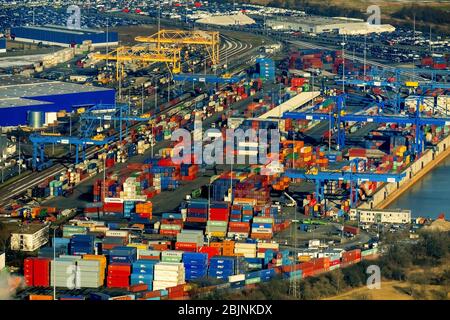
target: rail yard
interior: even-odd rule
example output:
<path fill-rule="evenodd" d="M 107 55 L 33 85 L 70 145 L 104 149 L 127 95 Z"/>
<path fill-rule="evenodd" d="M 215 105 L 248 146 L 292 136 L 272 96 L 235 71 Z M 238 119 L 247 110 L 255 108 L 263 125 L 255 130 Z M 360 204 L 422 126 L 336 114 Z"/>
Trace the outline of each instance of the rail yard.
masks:
<path fill-rule="evenodd" d="M 448 204 L 418 214 L 410 207 L 394 208 L 390 206 L 448 159 L 450 140 L 450 54 L 449 41 L 444 35 L 429 35 L 384 24 L 376 29 L 357 19 L 317 17 L 299 11 L 245 4 L 202 3 L 173 5 L 171 1 L 141 5 L 134 1 L 77 8 L 86 13 L 79 28 L 56 22 L 69 14 L 64 0 L 62 6 L 3 5 L 0 12 L 10 17 L 1 23 L 0 54 L 1 169 L 0 203 L 0 275 L 9 278 L 7 300 L 192 300 L 259 290 L 266 283 L 286 283 L 287 296 L 296 300 L 303 296 L 301 282 L 379 260 L 396 242 L 415 243 L 430 226 L 447 224 Z"/>

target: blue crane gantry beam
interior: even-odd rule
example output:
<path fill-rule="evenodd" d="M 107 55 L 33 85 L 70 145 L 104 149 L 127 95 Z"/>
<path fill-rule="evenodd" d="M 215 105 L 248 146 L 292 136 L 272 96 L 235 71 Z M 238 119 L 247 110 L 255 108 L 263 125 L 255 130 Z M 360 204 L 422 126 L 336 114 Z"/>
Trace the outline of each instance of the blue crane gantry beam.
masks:
<path fill-rule="evenodd" d="M 113 137 L 102 139 L 104 140 L 97 140 L 85 138 L 65 136 L 52 135 L 30 134 L 30 140 L 33 145 L 33 152 L 32 167 L 35 169 L 40 170 L 42 165 L 45 165 L 45 149 L 44 151 L 45 144 L 58 144 L 75 145 L 76 147 L 75 160 L 77 164 L 79 161 L 79 147 L 82 146 L 83 158 L 84 161 L 85 157 L 85 151 L 87 146 L 102 146 L 107 144 L 113 141 Z M 39 165 L 37 160 L 39 156 L 41 164 Z"/>
<path fill-rule="evenodd" d="M 411 124 L 416 126 L 416 131 L 414 149 L 416 155 L 423 152 L 424 144 L 424 134 L 421 127 L 424 125 L 434 125 L 441 126 L 450 125 L 450 118 L 443 118 L 421 117 L 419 108 L 420 100 L 418 98 L 418 105 L 414 116 L 396 116 L 378 115 L 374 116 L 361 114 L 343 114 L 342 110 L 344 98 L 342 95 L 336 97 L 336 110 L 331 114 L 308 112 L 287 112 L 282 115 L 282 119 L 305 120 L 331 121 L 331 125 L 333 128 L 336 124 L 338 134 L 337 139 L 337 143 L 340 149 L 345 148 L 345 131 L 344 126 L 340 125 L 346 122 L 361 122 Z"/>
<path fill-rule="evenodd" d="M 120 121 L 120 126 L 119 139 L 122 140 L 123 133 L 122 122 L 127 121 L 126 134 L 128 134 L 128 122 L 132 121 L 139 122 L 150 121 L 152 118 L 140 117 L 135 117 L 129 116 L 129 104 L 99 104 L 90 108 L 80 116 L 81 126 L 81 137 L 71 136 L 50 135 L 38 134 L 34 134 L 29 137 L 33 145 L 33 156 L 32 165 L 34 169 L 40 170 L 46 166 L 45 157 L 45 144 L 55 144 L 76 145 L 75 162 L 79 163 L 79 147 L 82 146 L 82 159 L 85 160 L 86 155 L 85 151 L 87 146 L 103 146 L 115 141 L 116 137 L 112 136 L 101 140 L 91 139 L 97 121 Z M 38 156 L 41 163 L 38 165 Z"/>
<path fill-rule="evenodd" d="M 374 182 L 396 183 L 401 181 L 406 175 L 405 173 L 395 174 L 397 173 L 381 173 L 383 174 L 366 172 L 336 171 L 319 171 L 311 173 L 301 170 L 288 169 L 284 173 L 285 176 L 294 179 L 303 179 L 315 181 L 316 189 L 316 194 L 319 201 L 323 200 L 325 198 L 324 193 L 324 186 L 327 181 L 348 181 L 351 183 L 350 200 L 351 207 L 354 207 L 358 200 L 358 193 L 359 183 L 367 181 Z"/>
<path fill-rule="evenodd" d="M 125 130 L 125 135 L 128 135 L 129 122 L 133 121 L 136 122 L 144 122 L 152 120 L 150 117 L 139 117 L 129 116 L 129 104 L 118 104 L 116 105 L 97 105 L 92 107 L 82 114 L 80 118 L 81 122 L 85 123 L 83 135 L 86 136 L 91 136 L 91 131 L 95 125 L 96 122 L 109 121 L 119 121 L 119 138 L 121 142 L 123 138 L 123 131 L 122 124 L 124 120 L 127 124 Z"/>

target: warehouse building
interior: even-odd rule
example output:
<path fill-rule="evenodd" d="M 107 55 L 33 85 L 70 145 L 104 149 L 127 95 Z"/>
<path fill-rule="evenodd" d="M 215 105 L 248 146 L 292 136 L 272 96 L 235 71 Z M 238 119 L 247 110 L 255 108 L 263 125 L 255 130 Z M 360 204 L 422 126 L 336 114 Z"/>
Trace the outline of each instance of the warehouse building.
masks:
<path fill-rule="evenodd" d="M 20 227 L 15 231 L 11 232 L 11 249 L 13 250 L 30 252 L 34 251 L 38 249 L 47 243 L 49 239 L 49 224 L 27 224 Z"/>
<path fill-rule="evenodd" d="M 66 47 L 69 46 L 82 45 L 84 41 L 92 41 L 92 47 L 117 46 L 118 44 L 118 32 L 109 32 L 107 33 L 101 30 L 87 29 L 70 29 L 62 26 L 46 25 L 41 27 L 35 26 L 29 26 L 15 27 L 11 28 L 11 37 L 17 41 L 33 43 L 39 43 Z"/>
<path fill-rule="evenodd" d="M 0 53 L 6 53 L 6 39 L 4 38 L 0 38 Z"/>
<path fill-rule="evenodd" d="M 357 35 L 375 33 L 391 32 L 395 31 L 395 27 L 386 24 L 382 25 L 372 25 L 360 19 L 356 19 L 337 17 L 332 18 L 311 16 L 306 16 L 304 17 L 282 17 L 274 19 L 269 19 L 265 22 L 267 26 L 275 30 L 286 30 L 317 34 L 329 32 L 332 33 L 351 35 Z"/>
<path fill-rule="evenodd" d="M 71 111 L 74 108 L 90 106 L 97 104 L 115 104 L 115 90 L 113 89 L 81 85 L 57 81 L 49 81 L 47 80 L 5 75 L 0 77 L 0 126 L 14 126 L 27 124 L 28 111 L 53 112 L 63 110 Z"/>
<path fill-rule="evenodd" d="M 375 210 L 367 209 L 351 209 L 349 214 L 351 220 L 359 220 L 360 223 L 364 223 L 371 224 L 375 223 L 398 224 L 407 224 L 411 223 L 411 210 L 389 209 L 384 210 L 380 209 Z"/>

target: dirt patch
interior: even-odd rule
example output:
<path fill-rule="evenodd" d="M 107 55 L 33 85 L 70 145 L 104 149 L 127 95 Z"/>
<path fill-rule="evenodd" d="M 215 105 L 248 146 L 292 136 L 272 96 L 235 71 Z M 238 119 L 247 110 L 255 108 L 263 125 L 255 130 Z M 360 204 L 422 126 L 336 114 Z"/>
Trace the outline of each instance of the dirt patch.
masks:
<path fill-rule="evenodd" d="M 149 36 L 154 34 L 158 31 L 157 26 L 153 25 L 141 25 L 137 26 L 124 26 L 113 28 L 111 28 L 111 31 L 118 32 L 119 36 L 120 43 L 124 45 L 129 45 L 136 44 L 135 37 L 140 36 Z"/>
<path fill-rule="evenodd" d="M 324 299 L 326 300 L 415 300 L 412 296 L 407 294 L 406 291 L 408 287 L 408 283 L 397 281 L 390 281 L 388 282 L 382 282 L 380 289 L 370 289 L 366 287 L 358 288 L 339 295 L 332 297 Z"/>

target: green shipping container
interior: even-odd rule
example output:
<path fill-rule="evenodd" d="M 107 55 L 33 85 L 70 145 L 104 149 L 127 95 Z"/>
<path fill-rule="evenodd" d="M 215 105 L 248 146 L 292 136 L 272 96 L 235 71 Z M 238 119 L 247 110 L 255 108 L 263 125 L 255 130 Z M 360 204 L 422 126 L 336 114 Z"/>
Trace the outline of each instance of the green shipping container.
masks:
<path fill-rule="evenodd" d="M 226 227 L 228 223 L 227 221 L 214 221 L 208 220 L 208 221 L 207 225 L 209 226 L 222 227 Z"/>
<path fill-rule="evenodd" d="M 164 256 L 166 257 L 162 257 L 161 260 L 163 262 L 174 262 L 176 263 L 181 262 L 182 259 L 179 257 L 178 257 Z"/>
<path fill-rule="evenodd" d="M 245 282 L 246 286 L 248 284 L 260 283 L 261 281 L 260 277 L 256 277 L 258 278 L 254 278 L 246 279 Z"/>
<path fill-rule="evenodd" d="M 253 219 L 253 223 L 273 223 L 273 218 L 258 217 L 254 217 Z"/>

